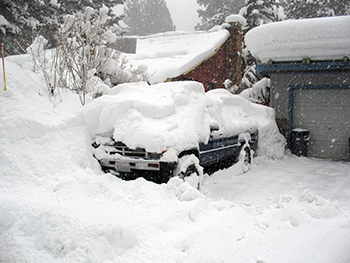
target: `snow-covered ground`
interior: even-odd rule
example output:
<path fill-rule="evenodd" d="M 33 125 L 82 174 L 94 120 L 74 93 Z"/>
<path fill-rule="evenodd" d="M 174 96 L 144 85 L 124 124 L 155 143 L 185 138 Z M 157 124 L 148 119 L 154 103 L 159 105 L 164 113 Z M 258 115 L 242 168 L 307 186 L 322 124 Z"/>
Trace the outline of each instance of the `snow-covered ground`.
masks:
<path fill-rule="evenodd" d="M 29 71 L 25 56 L 6 58 L 7 92 L 0 91 L 0 262 L 261 262 L 341 262 L 350 262 L 350 163 L 301 158 L 287 154 L 281 159 L 273 160 L 264 156 L 256 158 L 249 172 L 241 174 L 237 165 L 205 177 L 200 192 L 175 177 L 167 184 L 158 185 L 141 179 L 127 182 L 109 174 L 102 173 L 98 164 L 91 154 L 89 126 L 77 112 L 82 108 L 78 96 L 70 93 L 61 93 L 62 102 L 49 101 L 45 92 L 45 84 L 39 76 Z"/>

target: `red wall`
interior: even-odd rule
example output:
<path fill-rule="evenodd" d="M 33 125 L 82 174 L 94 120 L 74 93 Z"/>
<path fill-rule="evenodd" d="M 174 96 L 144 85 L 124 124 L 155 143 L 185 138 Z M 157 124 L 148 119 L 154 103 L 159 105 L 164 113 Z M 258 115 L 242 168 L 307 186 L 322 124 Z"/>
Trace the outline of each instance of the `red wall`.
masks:
<path fill-rule="evenodd" d="M 226 42 L 219 50 L 216 54 L 211 57 L 203 62 L 197 67 L 185 75 L 180 76 L 172 79 L 172 81 L 187 80 L 194 80 L 200 82 L 204 85 L 206 92 L 210 89 L 209 82 L 213 82 L 218 84 L 214 88 L 224 88 L 223 84 L 226 79 Z"/>

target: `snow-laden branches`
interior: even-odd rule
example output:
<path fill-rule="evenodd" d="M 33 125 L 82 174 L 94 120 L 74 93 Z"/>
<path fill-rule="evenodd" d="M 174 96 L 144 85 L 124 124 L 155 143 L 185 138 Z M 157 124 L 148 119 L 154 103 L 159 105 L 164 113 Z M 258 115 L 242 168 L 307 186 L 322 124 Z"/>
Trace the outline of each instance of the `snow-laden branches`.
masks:
<path fill-rule="evenodd" d="M 56 49 L 51 51 L 51 56 L 48 60 L 41 53 L 45 44 L 44 38 L 38 37 L 29 49 L 34 59 L 34 70 L 40 68 L 46 81 L 50 96 L 54 96 L 56 91 L 60 88 L 68 89 L 78 94 L 82 105 L 86 104 L 86 95 L 89 93 L 101 93 L 112 86 L 121 83 L 128 82 L 147 81 L 146 73 L 140 69 L 135 69 L 128 65 L 127 61 L 122 57 L 120 52 L 109 47 L 108 44 L 116 40 L 115 27 L 109 26 L 108 8 L 102 8 L 98 10 L 89 7 L 83 12 L 79 12 L 72 15 L 65 15 L 63 23 L 59 29 L 58 34 L 58 45 Z"/>
<path fill-rule="evenodd" d="M 252 102 L 268 105 L 270 101 L 269 99 L 270 95 L 270 79 L 266 78 L 264 78 L 259 81 L 258 81 L 251 85 L 251 86 L 252 87 L 244 89 L 239 95 L 247 99 Z"/>
<path fill-rule="evenodd" d="M 93 87 L 89 86 L 89 82 L 98 70 L 106 64 L 108 60 L 114 56 L 115 51 L 106 47 L 106 42 L 102 36 L 106 29 L 106 23 L 108 20 L 106 9 L 100 9 L 98 13 L 93 9 L 89 7 L 83 12 L 79 12 L 72 15 L 66 15 L 63 23 L 59 30 L 59 44 L 57 50 L 60 61 L 59 69 L 60 75 L 59 85 L 63 87 L 71 90 L 78 94 L 83 105 L 85 104 L 85 96 L 88 92 L 93 91 Z"/>

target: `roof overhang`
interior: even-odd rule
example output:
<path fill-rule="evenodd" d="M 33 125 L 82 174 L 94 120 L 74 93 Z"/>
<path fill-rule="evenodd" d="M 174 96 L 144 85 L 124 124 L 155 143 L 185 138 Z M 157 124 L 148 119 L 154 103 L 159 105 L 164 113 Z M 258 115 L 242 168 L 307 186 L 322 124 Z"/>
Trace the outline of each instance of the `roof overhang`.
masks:
<path fill-rule="evenodd" d="M 348 60 L 340 61 L 320 61 L 310 62 L 306 60 L 302 62 L 283 62 L 273 63 L 271 62 L 267 64 L 256 64 L 256 74 L 259 75 L 281 74 L 285 74 L 302 73 L 302 74 L 309 73 L 314 73 L 337 72 L 350 72 L 350 64 Z"/>

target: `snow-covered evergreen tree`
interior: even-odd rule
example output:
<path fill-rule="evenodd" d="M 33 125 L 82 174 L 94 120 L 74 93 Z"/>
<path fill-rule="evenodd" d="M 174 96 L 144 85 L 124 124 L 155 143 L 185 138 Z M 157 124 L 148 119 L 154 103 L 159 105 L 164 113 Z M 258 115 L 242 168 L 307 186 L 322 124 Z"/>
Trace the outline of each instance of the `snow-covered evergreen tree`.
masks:
<path fill-rule="evenodd" d="M 109 24 L 117 23 L 121 18 L 122 17 L 115 17 L 115 16 L 112 12 L 111 8 L 117 5 L 118 4 L 122 4 L 126 1 L 124 0 L 78 0 L 72 1 L 58 0 L 59 6 L 60 4 L 59 13 L 60 15 L 71 14 L 81 11 L 83 11 L 86 7 L 90 7 L 94 9 L 99 9 L 104 6 L 108 7 L 109 8 L 108 12 L 108 16 L 113 19 L 109 19 Z"/>
<path fill-rule="evenodd" d="M 283 10 L 279 0 L 246 0 L 245 8 L 244 6 L 239 13 L 240 15 L 244 16 L 247 22 L 246 26 L 244 29 L 244 33 L 257 26 L 268 23 L 283 20 L 284 18 Z"/>
<path fill-rule="evenodd" d="M 244 6 L 244 0 L 196 0 L 199 6 L 203 7 L 203 9 L 197 9 L 198 15 L 201 19 L 201 23 L 194 28 L 197 30 L 208 30 L 214 26 L 219 25 L 225 22 L 225 18 L 230 15 L 238 13 L 240 9 Z"/>
<path fill-rule="evenodd" d="M 301 0 L 285 0 L 285 4 L 284 7 L 287 18 L 291 18 L 296 19 L 303 18 L 322 17 L 331 16 L 350 15 L 350 0 L 311 0 L 307 1 Z"/>
<path fill-rule="evenodd" d="M 4 43 L 5 55 L 25 53 L 26 48 L 31 44 L 38 35 L 44 36 L 48 41 L 48 47 L 52 47 L 56 45 L 57 37 L 57 30 L 60 23 L 60 16 L 66 14 L 71 14 L 80 10 L 84 10 L 87 5 L 93 8 L 99 8 L 103 6 L 111 7 L 119 3 L 123 3 L 125 0 L 78 0 L 74 1 L 54 0 L 33 0 L 29 1 L 17 0 L 0 0 L 0 42 Z M 108 15 L 112 15 L 110 11 Z"/>
<path fill-rule="evenodd" d="M 26 48 L 32 43 L 38 33 L 39 32 L 48 39 L 47 33 L 52 32 L 53 28 L 57 27 L 58 23 L 57 18 L 57 6 L 49 0 L 34 0 L 30 1 L 14 0 L 0 0 L 0 12 L 2 19 L 5 23 L 0 23 L 0 41 L 4 43 L 5 55 L 24 53 Z"/>
<path fill-rule="evenodd" d="M 222 24 L 227 16 L 233 14 L 238 13 L 242 15 L 246 19 L 247 23 L 244 33 L 250 29 L 254 27 L 262 24 L 281 20 L 284 18 L 282 6 L 280 3 L 280 0 L 196 0 L 199 5 L 205 8 L 197 10 L 198 14 L 201 19 L 201 24 L 196 25 L 196 29 L 203 30 L 207 30 L 213 27 L 213 26 Z"/>
<path fill-rule="evenodd" d="M 124 12 L 125 16 L 124 21 L 128 28 L 128 34 L 133 35 L 148 35 L 161 32 L 172 31 L 175 29 L 168 9 L 164 0 L 126 0 L 125 5 Z"/>

